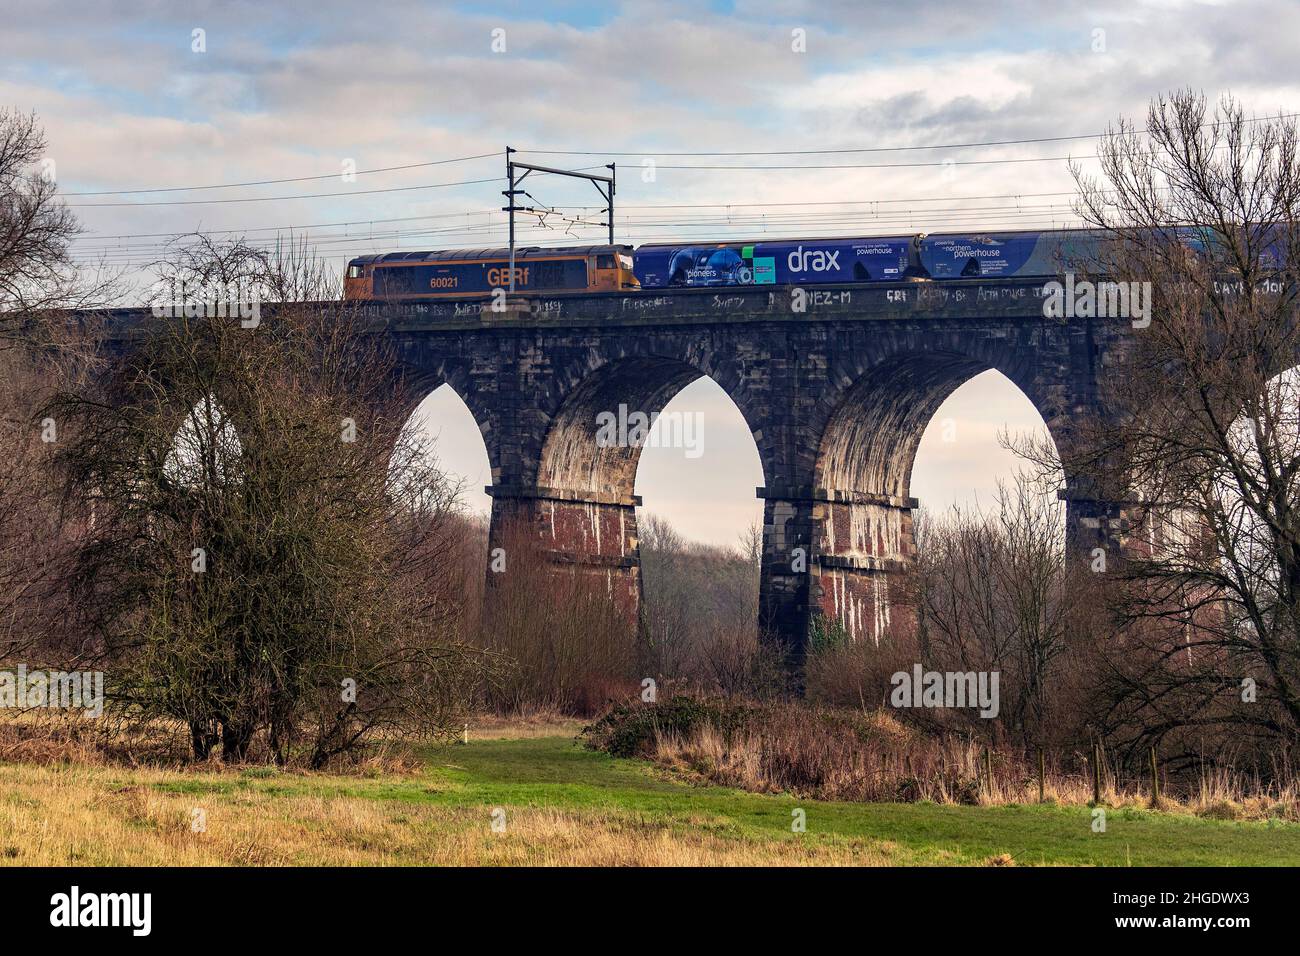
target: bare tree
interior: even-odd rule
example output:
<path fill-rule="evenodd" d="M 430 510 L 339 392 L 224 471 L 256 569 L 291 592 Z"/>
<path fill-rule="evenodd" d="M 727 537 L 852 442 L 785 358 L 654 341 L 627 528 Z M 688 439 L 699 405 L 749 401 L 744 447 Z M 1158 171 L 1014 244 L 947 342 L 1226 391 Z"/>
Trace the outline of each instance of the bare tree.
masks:
<path fill-rule="evenodd" d="M 1217 741 L 1294 740 L 1300 732 L 1300 381 L 1290 369 L 1300 358 L 1296 279 L 1300 262 L 1300 158 L 1294 119 L 1248 117 L 1240 104 L 1227 96 L 1212 110 L 1201 95 L 1186 91 L 1152 101 L 1143 131 L 1122 120 L 1099 144 L 1100 176 L 1075 172 L 1080 188 L 1079 213 L 1112 239 L 1099 269 L 1112 281 L 1150 283 L 1152 323 L 1131 329 L 1105 385 L 1110 414 L 1088 426 L 1064 467 L 1130 504 L 1129 556 L 1116 606 L 1122 628 L 1102 676 L 1113 704 L 1111 728 L 1123 728 L 1130 744 L 1169 740 L 1166 750 L 1189 756 L 1207 733 Z M 1054 457 L 1050 449 L 1038 448 L 1040 460 Z"/>
<path fill-rule="evenodd" d="M 104 304 L 117 290 L 119 275 L 101 264 L 79 269 L 71 253 L 71 242 L 82 231 L 73 212 L 59 199 L 51 167 L 46 164 L 46 138 L 35 114 L 0 107 L 0 346 L 15 341 L 20 331 L 27 342 L 64 330 L 45 321 L 67 309 Z"/>
<path fill-rule="evenodd" d="M 202 759 L 219 743 L 226 760 L 247 760 L 257 738 L 277 762 L 303 752 L 315 767 L 380 731 L 433 734 L 447 731 L 470 694 L 474 655 L 458 642 L 464 565 L 444 559 L 458 552 L 458 487 L 444 479 L 406 418 L 407 401 L 395 358 L 355 315 L 286 304 L 255 324 L 235 315 L 192 314 L 189 308 L 155 323 L 137 351 L 81 390 L 65 392 L 50 408 L 70 433 L 60 452 L 69 510 L 82 513 L 89 528 L 72 585 L 82 625 L 108 664 L 110 701 L 118 711 L 143 719 L 169 718 L 189 726 L 195 756 Z M 184 291 L 207 301 L 230 290 L 302 288 L 320 271 L 309 261 L 275 259 L 239 243 L 203 243 L 187 247 L 170 274 L 197 277 Z M 298 275 L 270 274 L 267 269 L 296 270 Z"/>
<path fill-rule="evenodd" d="M 56 369 L 21 348 L 0 350 L 0 660 L 52 659 L 67 650 L 64 642 L 68 608 L 67 577 L 78 534 L 61 520 L 58 492 L 51 465 L 60 435 L 57 422 L 43 419 L 37 412 L 57 387 Z"/>
<path fill-rule="evenodd" d="M 62 637 L 66 614 L 65 565 L 74 531 L 60 524 L 57 497 L 48 466 L 59 435 L 58 422 L 42 421 L 37 412 L 64 376 L 85 372 L 73 359 L 85 355 L 82 338 L 63 321 L 61 310 L 100 300 L 112 290 L 101 273 L 88 281 L 75 267 L 69 245 L 80 229 L 71 211 L 59 200 L 51 168 L 44 165 L 46 141 L 36 115 L 0 107 L 0 658 L 34 655 L 47 658 Z M 66 368 L 54 359 L 72 362 Z"/>
<path fill-rule="evenodd" d="M 269 247 L 258 246 L 243 238 L 222 241 L 201 232 L 177 236 L 171 243 L 167 255 L 153 263 L 154 280 L 150 295 L 151 303 L 160 305 L 240 303 L 280 303 L 290 305 L 323 301 L 338 301 L 341 297 L 341 276 L 327 261 L 315 254 L 306 236 L 279 235 Z"/>
<path fill-rule="evenodd" d="M 726 548 L 687 541 L 666 519 L 652 514 L 638 520 L 645 606 L 642 631 L 642 667 L 660 678 L 684 679 L 728 692 L 765 691 L 770 675 L 756 672 L 768 663 L 760 651 L 757 632 L 759 559 L 761 554 L 761 528 L 751 526 L 740 537 L 737 548 Z"/>
<path fill-rule="evenodd" d="M 995 507 L 986 513 L 957 511 L 918 522 L 918 561 L 909 578 L 908 597 L 916 612 L 918 660 L 928 668 L 943 671 L 997 671 L 1000 676 L 1000 713 L 996 722 L 971 717 L 974 726 L 991 732 L 999 730 L 1022 746 L 1070 743 L 1078 727 L 1077 697 L 1065 693 L 1071 654 L 1091 640 L 1086 592 L 1065 559 L 1063 510 L 1024 475 L 1018 475 L 1012 484 L 999 484 Z"/>

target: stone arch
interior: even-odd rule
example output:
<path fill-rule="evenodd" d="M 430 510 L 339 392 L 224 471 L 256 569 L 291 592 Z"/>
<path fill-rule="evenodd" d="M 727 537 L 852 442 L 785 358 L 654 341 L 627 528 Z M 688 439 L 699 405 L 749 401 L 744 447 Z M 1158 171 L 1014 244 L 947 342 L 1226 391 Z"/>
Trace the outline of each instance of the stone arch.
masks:
<path fill-rule="evenodd" d="M 984 371 L 996 369 L 1021 391 L 1039 413 L 1054 441 L 1064 440 L 1062 411 L 1036 382 L 1032 371 L 979 344 L 967 349 L 949 341 L 933 349 L 893 351 L 841 380 L 846 382 L 826 408 L 813 473 L 812 535 L 815 564 L 809 600 L 815 615 L 837 621 L 851 639 L 880 641 L 900 621 L 889 593 L 891 580 L 908 566 L 917 553 L 911 515 L 918 503 L 911 495 L 912 472 L 921 438 L 940 406 L 958 387 Z"/>
<path fill-rule="evenodd" d="M 685 386 L 707 375 L 718 380 L 695 354 L 675 354 L 670 343 L 645 342 L 610 357 L 595 350 L 570 355 L 552 371 L 552 391 L 529 424 L 517 431 L 526 440 L 506 474 L 516 476 L 516 483 L 493 484 L 493 546 L 502 546 L 524 526 L 550 564 L 572 568 L 595 581 L 616 599 L 631 620 L 639 616 L 641 600 L 640 562 L 636 507 L 642 502 L 634 493 L 637 468 L 647 437 L 643 427 Z M 736 378 L 723 369 L 721 387 L 733 397 Z"/>
<path fill-rule="evenodd" d="M 963 383 L 989 367 L 978 360 L 952 352 L 929 352 L 888 359 L 863 373 L 843 394 L 820 437 L 814 483 L 822 488 L 900 498 L 909 496 L 911 467 L 924 430 L 945 399 Z"/>
<path fill-rule="evenodd" d="M 497 411 L 460 364 L 439 362 L 431 367 L 409 367 L 405 369 L 403 377 L 393 385 L 397 397 L 396 412 L 402 423 L 408 422 L 427 399 L 444 386 L 454 393 L 468 411 L 476 426 L 488 457 L 489 467 L 495 481 L 500 474 L 502 452 L 496 439 L 501 430 L 497 425 Z"/>
<path fill-rule="evenodd" d="M 219 475 L 222 482 L 234 480 L 243 464 L 244 451 L 237 419 L 225 409 L 219 393 L 208 393 L 199 397 L 187 407 L 176 406 L 171 409 L 170 446 L 163 458 L 162 467 L 172 480 L 184 484 L 199 484 L 204 476 Z"/>
<path fill-rule="evenodd" d="M 658 356 L 620 358 L 597 367 L 568 394 L 552 419 L 539 457 L 537 487 L 631 497 L 637 466 L 644 444 L 644 432 L 636 442 L 640 420 L 627 421 L 635 414 L 648 416 L 660 412 L 677 392 L 703 375 L 699 369 L 678 359 Z M 618 431 L 627 433 L 628 442 L 599 441 L 612 416 Z"/>
<path fill-rule="evenodd" d="M 829 403 L 817 444 L 814 483 L 819 487 L 902 498 L 910 496 L 912 468 L 922 436 L 941 406 L 958 388 L 985 371 L 997 371 L 1025 397 L 1039 415 L 1053 441 L 1060 445 L 1070 441 L 1070 424 L 1061 405 L 1022 368 L 965 351 L 938 349 L 889 355 L 859 372 Z"/>
<path fill-rule="evenodd" d="M 762 504 L 754 490 L 767 484 L 762 454 L 752 429 L 734 399 L 716 380 L 706 374 L 678 391 L 664 407 L 659 420 L 658 441 L 648 443 L 637 464 L 634 490 L 643 500 L 643 515 L 649 511 L 666 520 L 688 540 L 731 549 L 744 542 L 756 525 L 761 526 Z"/>
<path fill-rule="evenodd" d="M 485 505 L 484 495 L 493 476 L 499 473 L 500 448 L 488 439 L 494 434 L 488 411 L 474 400 L 474 393 L 456 385 L 454 377 L 422 374 L 402 382 L 397 414 L 403 427 L 410 425 L 428 402 L 444 391 L 450 395 L 452 403 L 460 407 L 451 414 L 463 419 L 453 424 L 463 429 L 464 418 L 473 423 L 473 432 L 478 438 L 477 444 L 487 459 L 487 474 L 473 474 L 451 467 L 441 431 L 433 439 L 432 452 L 436 456 L 439 470 L 459 475 L 466 480 L 461 490 L 471 498 L 468 504 L 480 512 Z M 440 426 L 446 423 L 435 416 L 429 423 Z"/>

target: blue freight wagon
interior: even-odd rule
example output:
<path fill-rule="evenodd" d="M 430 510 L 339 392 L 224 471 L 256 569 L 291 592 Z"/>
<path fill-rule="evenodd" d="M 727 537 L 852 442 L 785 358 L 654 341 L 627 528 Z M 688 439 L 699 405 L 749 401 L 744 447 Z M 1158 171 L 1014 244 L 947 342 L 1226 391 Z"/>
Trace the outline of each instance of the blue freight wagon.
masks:
<path fill-rule="evenodd" d="M 1084 272 L 1099 261 L 1101 240 L 1096 233 L 1079 230 L 1042 231 L 929 235 L 920 240 L 920 263 L 923 276 L 937 280 L 958 278 L 1055 276 L 1067 271 Z"/>
<path fill-rule="evenodd" d="M 883 281 L 900 281 L 920 274 L 915 237 L 872 238 L 783 240 L 755 242 L 699 243 L 658 243 L 639 246 L 635 251 L 634 268 L 642 288 L 735 286 Z"/>

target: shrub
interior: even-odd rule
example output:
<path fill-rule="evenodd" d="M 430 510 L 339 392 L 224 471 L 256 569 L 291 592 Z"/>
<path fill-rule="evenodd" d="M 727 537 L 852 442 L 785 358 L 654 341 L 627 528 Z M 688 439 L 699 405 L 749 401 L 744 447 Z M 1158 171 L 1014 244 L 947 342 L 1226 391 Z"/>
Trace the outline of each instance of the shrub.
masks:
<path fill-rule="evenodd" d="M 677 695 L 662 703 L 617 703 L 602 717 L 583 731 L 588 747 L 620 757 L 649 757 L 655 754 L 660 739 L 667 737 L 686 739 L 708 729 L 728 740 L 749 726 L 755 715 L 752 707 Z"/>

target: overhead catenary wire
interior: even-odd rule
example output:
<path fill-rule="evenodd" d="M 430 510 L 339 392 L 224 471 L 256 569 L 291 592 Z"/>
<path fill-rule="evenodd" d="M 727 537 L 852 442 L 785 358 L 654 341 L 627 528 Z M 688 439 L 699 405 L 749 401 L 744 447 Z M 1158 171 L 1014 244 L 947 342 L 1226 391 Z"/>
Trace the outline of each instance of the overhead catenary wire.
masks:
<path fill-rule="evenodd" d="M 701 152 L 697 151 L 629 151 L 601 153 L 594 151 L 540 150 L 531 149 L 518 151 L 552 155 L 665 156 L 751 156 L 820 155 L 954 149 L 1045 143 L 1095 138 L 1105 134 L 1079 134 L 1079 135 L 951 144 L 817 149 L 811 150 L 728 151 Z M 341 175 L 336 172 L 240 182 L 183 186 L 138 187 L 62 193 L 66 197 L 85 197 L 225 189 L 333 179 Z M 386 173 L 501 157 L 500 150 L 465 156 L 352 171 L 351 175 L 358 176 Z"/>
<path fill-rule="evenodd" d="M 658 220 L 668 220 L 687 224 L 697 222 L 812 220 L 828 218 L 848 218 L 868 220 L 904 217 L 946 217 L 987 212 L 1009 215 L 1021 215 L 1044 211 L 1070 212 L 1073 208 L 1071 203 L 1029 202 L 1033 194 L 1011 195 L 1002 203 L 969 204 L 979 197 L 913 197 L 909 199 L 782 203 L 650 204 L 632 207 L 617 216 L 617 222 L 625 226 Z M 216 230 L 183 230 L 175 232 L 107 234 L 89 233 L 73 242 L 80 245 L 120 246 L 134 239 L 162 240 L 146 244 L 164 245 L 195 232 L 207 234 L 247 234 L 253 232 L 272 232 L 280 236 L 306 233 L 323 229 L 359 230 L 366 233 L 373 231 L 375 226 L 410 222 L 481 219 L 491 221 L 500 215 L 500 210 L 480 209 L 415 216 L 368 220 L 345 220 L 331 223 L 285 224 L 274 226 L 254 226 Z M 584 211 L 598 209 L 590 206 L 556 206 L 531 212 L 541 220 L 568 221 L 560 210 L 571 210 L 581 219 Z M 919 205 L 901 208 L 902 201 Z M 926 206 L 921 203 L 945 203 Z"/>
<path fill-rule="evenodd" d="M 322 180 L 338 178 L 343 174 L 337 173 L 324 174 L 232 183 L 215 184 L 195 186 L 168 186 L 66 193 L 61 195 L 72 197 L 191 191 L 235 188 Z M 355 176 L 367 175 L 458 163 L 501 156 L 500 151 L 424 162 L 351 171 L 350 175 Z"/>
<path fill-rule="evenodd" d="M 504 177 L 487 178 L 454 182 L 374 189 L 324 193 L 261 197 L 245 197 L 229 199 L 175 200 L 117 203 L 67 204 L 69 208 L 131 208 L 157 206 L 175 206 L 229 204 L 343 197 L 444 188 L 504 182 Z"/>
<path fill-rule="evenodd" d="M 781 238 L 795 232 L 808 238 L 835 238 L 835 234 L 855 230 L 869 236 L 883 233 L 907 234 L 920 229 L 921 223 L 904 216 L 883 222 L 877 219 L 852 221 L 835 219 L 810 222 L 687 222 L 673 221 L 638 223 L 632 226 L 635 231 L 625 232 L 625 240 L 632 244 L 669 238 L 686 240 L 721 241 L 745 238 L 760 239 L 773 229 L 772 238 Z M 421 238 L 451 241 L 438 243 L 446 249 L 463 243 L 500 244 L 505 237 L 504 223 L 467 227 L 458 226 L 427 230 L 401 230 L 369 236 L 347 236 L 311 237 L 311 244 L 325 251 L 327 255 L 378 251 L 392 248 L 393 244 Z M 1002 229 L 1039 229 L 1077 226 L 1069 217 L 1038 213 L 1022 217 L 998 218 L 980 212 L 968 226 L 965 219 L 946 218 L 944 222 L 957 228 Z M 76 256 L 84 262 L 99 261 L 120 264 L 148 264 L 164 253 L 165 249 L 124 248 L 120 250 L 78 251 Z M 528 241 L 561 246 L 569 240 L 555 229 L 532 226 L 522 233 Z M 275 240 L 262 240 L 255 244 L 265 248 L 273 246 Z M 579 226 L 599 231 L 597 224 L 584 223 Z M 573 242 L 591 241 L 575 236 Z M 425 248 L 438 247 L 427 242 Z"/>
<path fill-rule="evenodd" d="M 698 165 L 656 164 L 656 170 L 713 170 L 750 172 L 772 170 L 880 169 L 907 168 L 929 168 L 958 166 L 1019 164 L 1045 162 L 1065 162 L 1081 159 L 1098 159 L 1095 154 L 1075 157 L 1063 156 L 977 160 L 945 160 L 934 162 L 860 164 L 809 164 L 787 165 Z"/>
<path fill-rule="evenodd" d="M 621 210 L 739 209 L 875 206 L 920 203 L 985 201 L 1003 199 L 1016 201 L 1078 195 L 1074 190 L 946 196 L 916 196 L 863 199 L 742 202 L 621 204 Z M 496 208 L 479 209 L 411 216 L 344 220 L 325 223 L 304 223 L 250 226 L 216 230 L 198 229 L 164 232 L 111 234 L 91 231 L 82 235 L 99 240 L 114 240 L 138 238 L 156 238 L 175 239 L 196 232 L 212 235 L 230 235 L 258 232 L 298 233 L 313 229 L 341 227 L 365 227 L 390 223 L 496 215 L 501 211 Z M 601 206 L 560 204 L 548 207 L 555 210 L 602 210 Z M 629 217 L 620 212 L 619 221 L 628 221 Z M 940 210 L 917 210 L 919 214 Z"/>
<path fill-rule="evenodd" d="M 169 206 L 213 205 L 329 198 L 339 198 L 505 182 L 505 177 L 487 178 L 444 183 L 333 192 L 233 198 L 228 199 L 168 200 L 114 203 L 68 203 L 69 208 L 127 208 Z M 1068 161 L 1072 157 L 1044 157 L 1024 159 L 1001 159 L 888 164 L 851 164 L 778 166 L 710 165 L 658 165 L 657 169 L 744 172 L 786 171 L 840 169 L 930 168 L 966 165 L 988 165 Z M 1096 159 L 1092 156 L 1077 159 Z"/>
<path fill-rule="evenodd" d="M 977 148 L 1013 145 L 1027 145 L 1102 138 L 1119 131 L 1114 130 L 1104 132 L 1043 137 L 926 145 L 821 148 L 817 149 L 727 151 L 672 151 L 654 150 L 620 151 L 535 149 L 521 147 L 516 151 L 545 155 L 608 156 L 764 156 L 793 155 L 819 155 Z M 1251 123 L 1300 117 L 1300 111 L 1248 118 L 1247 122 Z M 1142 135 L 1150 132 L 1149 128 L 1131 130 L 1135 135 Z M 1207 122 L 1199 128 L 1208 128 L 1220 124 Z"/>
<path fill-rule="evenodd" d="M 954 222 L 985 218 L 991 213 L 1003 218 L 1028 219 L 1041 218 L 1045 213 L 1070 217 L 1072 210 L 1067 204 L 1043 204 L 990 205 L 916 210 L 836 210 L 767 212 L 750 209 L 738 213 L 728 212 L 711 215 L 672 214 L 670 208 L 667 215 L 641 213 L 619 216 L 616 221 L 622 228 L 715 226 L 770 225 L 791 228 L 804 224 L 862 223 L 867 224 L 915 221 L 941 216 L 944 221 Z M 425 228 L 408 230 L 369 230 L 358 236 L 350 234 L 355 223 L 346 223 L 349 232 L 342 236 L 308 232 L 312 227 L 286 227 L 276 238 L 258 241 L 275 243 L 283 239 L 284 232 L 304 238 L 310 238 L 316 243 L 332 238 L 363 240 L 371 236 L 390 238 L 431 233 L 435 230 Z M 143 234 L 147 238 L 164 238 L 172 241 L 135 243 L 122 241 L 123 237 L 79 244 L 75 247 L 78 252 L 129 250 L 145 248 L 165 249 L 187 234 Z M 485 225 L 496 227 L 503 224 L 492 219 L 496 214 L 490 210 L 427 217 L 431 219 L 467 219 L 484 217 L 486 224 L 473 224 L 475 228 Z M 575 222 L 581 225 L 598 225 L 575 217 L 557 217 L 556 222 Z M 468 224 L 451 226 L 439 232 L 466 231 Z M 403 217 L 390 222 L 406 222 L 426 217 Z M 222 230 L 228 234 L 247 232 L 239 230 Z M 360 223 L 362 227 L 381 223 L 378 219 L 375 223 Z"/>

